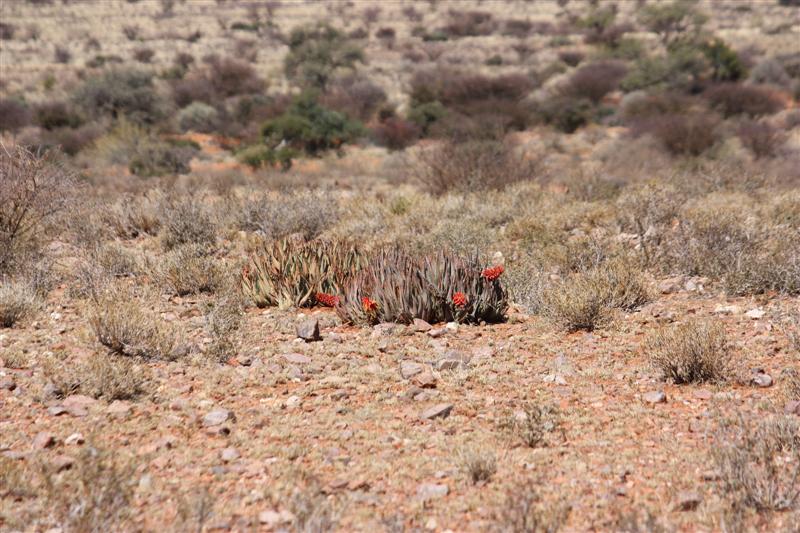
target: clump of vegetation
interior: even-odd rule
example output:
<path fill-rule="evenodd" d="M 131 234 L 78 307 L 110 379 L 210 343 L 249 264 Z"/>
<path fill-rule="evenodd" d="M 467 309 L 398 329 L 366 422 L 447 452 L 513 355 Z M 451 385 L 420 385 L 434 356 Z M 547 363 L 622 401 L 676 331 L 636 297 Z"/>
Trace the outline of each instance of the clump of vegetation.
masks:
<path fill-rule="evenodd" d="M 657 115 L 647 119 L 641 119 L 636 122 L 632 131 L 633 135 L 637 136 L 649 133 L 659 140 L 668 152 L 677 156 L 699 156 L 711 148 L 718 142 L 720 137 L 717 128 L 720 121 L 716 115 L 708 112 L 698 111 L 690 111 L 679 114 L 663 115 Z"/>
<path fill-rule="evenodd" d="M 267 239 L 280 239 L 296 234 L 302 235 L 304 239 L 309 240 L 316 238 L 338 221 L 342 211 L 338 202 L 328 194 L 318 191 L 304 190 L 284 193 L 276 195 L 266 194 L 259 195 L 251 194 L 236 206 L 236 225 L 239 229 L 258 233 Z"/>
<path fill-rule="evenodd" d="M 509 413 L 501 422 L 501 427 L 523 442 L 527 447 L 534 448 L 547 445 L 549 436 L 559 430 L 561 426 L 561 414 L 558 408 L 554 405 L 535 403 L 527 403 L 521 413 Z"/>
<path fill-rule="evenodd" d="M 170 324 L 165 322 L 150 308 L 138 300 L 134 292 L 115 286 L 111 286 L 95 297 L 90 323 L 99 342 L 113 352 L 122 355 L 152 359 L 173 360 L 178 357 L 179 335 Z"/>
<path fill-rule="evenodd" d="M 419 258 L 399 249 L 388 249 L 371 256 L 366 266 L 348 281 L 336 312 L 348 323 L 371 324 L 382 322 L 410 323 L 415 317 L 431 323 L 455 321 L 469 323 L 495 323 L 504 321 L 509 302 L 507 293 L 499 279 L 503 272 L 503 266 L 483 268 L 477 257 L 464 258 L 445 251 Z"/>
<path fill-rule="evenodd" d="M 509 489 L 504 503 L 498 511 L 496 517 L 497 526 L 504 531 L 527 532 L 553 532 L 560 531 L 568 518 L 571 510 L 570 504 L 562 500 L 554 502 L 545 501 L 542 495 L 542 487 L 548 485 L 540 480 L 532 479 L 526 479 Z"/>
<path fill-rule="evenodd" d="M 14 133 L 30 124 L 32 119 L 32 114 L 30 109 L 22 101 L 12 98 L 0 98 L 0 131 L 7 131 Z"/>
<path fill-rule="evenodd" d="M 213 247 L 216 241 L 216 226 L 209 211 L 200 198 L 189 197 L 184 199 L 171 199 L 165 202 L 162 207 L 163 211 L 160 235 L 162 247 L 166 250 L 170 250 L 179 246 L 187 244 L 193 244 L 206 247 Z"/>
<path fill-rule="evenodd" d="M 117 400 L 135 400 L 148 391 L 151 377 L 147 367 L 136 363 L 132 359 L 113 354 L 93 355 L 88 361 L 77 363 L 58 356 L 51 356 L 45 359 L 42 365 L 45 377 L 60 398 L 76 393 L 85 394 L 95 398 L 101 398 L 109 402 Z"/>
<path fill-rule="evenodd" d="M 711 451 L 711 456 L 721 477 L 721 488 L 734 508 L 751 508 L 759 512 L 780 511 L 794 508 L 800 496 L 800 423 L 790 415 L 773 414 L 755 419 L 746 419 L 741 415 L 736 418 L 720 420 Z"/>
<path fill-rule="evenodd" d="M 185 244 L 172 249 L 159 263 L 155 273 L 162 283 L 172 294 L 180 296 L 203 293 L 213 293 L 221 286 L 223 275 L 215 259 L 209 256 L 206 247 L 198 244 Z"/>
<path fill-rule="evenodd" d="M 783 103 L 777 94 L 772 90 L 761 86 L 732 83 L 723 83 L 708 89 L 704 94 L 712 107 L 727 117 L 738 115 L 758 116 L 774 114 L 783 108 Z"/>
<path fill-rule="evenodd" d="M 231 293 L 210 304 L 205 316 L 206 330 L 211 338 L 211 342 L 206 348 L 205 353 L 213 360 L 224 363 L 237 355 L 237 333 L 240 328 L 243 316 L 243 306 L 240 298 L 236 295 Z"/>
<path fill-rule="evenodd" d="M 356 63 L 365 61 L 363 51 L 354 43 L 338 30 L 326 24 L 318 24 L 296 28 L 289 34 L 288 41 L 289 51 L 284 60 L 284 70 L 287 77 L 301 86 L 325 89 L 328 83 L 336 72 L 345 69 L 352 69 Z"/>
<path fill-rule="evenodd" d="M 25 318 L 31 315 L 39 308 L 40 304 L 38 296 L 32 288 L 27 284 L 22 282 L 8 281 L 0 281 L 0 328 L 10 328 Z"/>
<path fill-rule="evenodd" d="M 488 450 L 477 448 L 468 448 L 460 451 L 458 458 L 462 469 L 473 484 L 484 483 L 488 482 L 497 471 L 497 462 L 495 454 Z"/>
<path fill-rule="evenodd" d="M 600 103 L 603 97 L 617 88 L 619 84 L 628 71 L 623 62 L 614 61 L 605 61 L 593 63 L 580 67 L 570 78 L 564 90 L 565 94 L 577 98 L 585 98 L 596 104 Z"/>
<path fill-rule="evenodd" d="M 738 127 L 737 133 L 740 140 L 744 146 L 750 150 L 756 159 L 774 157 L 787 138 L 785 133 L 780 129 L 765 121 L 745 120 Z"/>
<path fill-rule="evenodd" d="M 119 118 L 124 117 L 137 123 L 153 124 L 165 116 L 164 102 L 157 92 L 153 84 L 153 74 L 140 70 L 116 68 L 105 72 L 97 77 L 89 78 L 73 93 L 73 100 L 91 117 L 109 116 L 113 118 Z"/>
<path fill-rule="evenodd" d="M 732 368 L 729 346 L 723 326 L 709 322 L 692 322 L 658 330 L 650 334 L 645 342 L 644 347 L 652 365 L 662 373 L 664 378 L 678 384 L 714 381 L 723 381 L 730 377 Z"/>
<path fill-rule="evenodd" d="M 332 295 L 339 295 L 343 293 L 345 284 L 366 262 L 365 255 L 353 244 L 340 241 L 299 241 L 295 239 L 284 239 L 277 241 L 266 241 L 251 257 L 242 274 L 242 287 L 246 296 L 250 298 L 258 307 L 275 306 L 284 307 L 295 306 L 300 307 L 315 305 L 319 294 Z"/>

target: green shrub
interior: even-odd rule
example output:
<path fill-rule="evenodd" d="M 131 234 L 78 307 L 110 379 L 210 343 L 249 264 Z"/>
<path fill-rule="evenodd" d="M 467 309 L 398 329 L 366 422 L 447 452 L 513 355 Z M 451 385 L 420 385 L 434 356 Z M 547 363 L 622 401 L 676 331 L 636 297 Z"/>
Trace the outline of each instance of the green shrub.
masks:
<path fill-rule="evenodd" d="M 142 177 L 147 177 L 180 174 L 187 174 L 190 170 L 189 163 L 196 151 L 191 148 L 171 142 L 165 142 L 154 139 L 138 146 L 136 152 L 132 156 L 128 164 L 128 168 L 132 174 Z"/>
<path fill-rule="evenodd" d="M 215 108 L 207 104 L 200 102 L 194 102 L 180 111 L 177 117 L 179 126 L 182 131 L 193 131 L 205 133 L 210 133 L 216 130 L 219 125 L 219 113 Z"/>
<path fill-rule="evenodd" d="M 419 127 L 423 135 L 428 135 L 433 124 L 447 115 L 447 110 L 441 103 L 437 101 L 421 103 L 410 108 L 408 112 L 408 119 Z"/>
<path fill-rule="evenodd" d="M 713 81 L 722 82 L 730 82 L 737 81 L 745 77 L 747 73 L 745 66 L 737 53 L 733 50 L 723 41 L 719 39 L 716 39 L 706 43 L 702 46 L 702 50 L 711 65 L 712 72 L 711 77 Z"/>
<path fill-rule="evenodd" d="M 164 105 L 153 84 L 153 74 L 143 71 L 118 68 L 106 71 L 99 76 L 88 79 L 73 93 L 73 99 L 90 117 L 110 116 L 115 119 L 124 116 L 134 121 L 151 124 L 163 118 L 165 114 Z"/>
<path fill-rule="evenodd" d="M 290 147 L 284 147 L 276 149 L 271 148 L 262 144 L 247 147 L 237 153 L 238 160 L 254 169 L 273 167 L 277 164 L 284 170 L 290 169 L 293 164 L 293 160 L 299 156 L 300 152 Z"/>
<path fill-rule="evenodd" d="M 288 38 L 289 51 L 284 60 L 284 68 L 286 76 L 291 80 L 302 86 L 324 89 L 333 75 L 337 70 L 352 68 L 356 63 L 364 61 L 364 55 L 361 49 L 338 30 L 326 24 L 316 24 L 293 29 Z"/>
<path fill-rule="evenodd" d="M 581 127 L 589 123 L 594 116 L 594 107 L 590 101 L 586 99 L 578 99 L 570 97 L 558 96 L 540 105 L 539 113 L 543 120 L 560 131 L 566 133 L 572 133 Z"/>

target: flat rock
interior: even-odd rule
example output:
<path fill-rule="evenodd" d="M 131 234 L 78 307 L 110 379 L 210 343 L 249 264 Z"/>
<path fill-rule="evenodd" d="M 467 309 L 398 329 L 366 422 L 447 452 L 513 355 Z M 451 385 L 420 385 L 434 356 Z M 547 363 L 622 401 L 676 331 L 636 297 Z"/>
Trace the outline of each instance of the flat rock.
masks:
<path fill-rule="evenodd" d="M 659 403 L 665 403 L 667 399 L 666 394 L 662 391 L 651 391 L 643 394 L 643 400 L 648 403 L 654 404 Z"/>
<path fill-rule="evenodd" d="M 420 418 L 423 420 L 428 420 L 438 418 L 444 418 L 448 417 L 453 407 L 452 404 L 445 403 L 441 403 L 426 409 L 420 413 Z"/>
<path fill-rule="evenodd" d="M 283 524 L 287 524 L 293 521 L 295 517 L 291 512 L 283 510 L 279 512 L 271 510 L 267 510 L 259 513 L 258 517 L 260 523 L 269 527 L 273 528 Z"/>
<path fill-rule="evenodd" d="M 66 455 L 58 455 L 51 461 L 51 465 L 55 468 L 56 472 L 59 472 L 70 469 L 74 463 L 74 458 Z"/>
<path fill-rule="evenodd" d="M 83 417 L 88 415 L 88 410 L 98 402 L 94 399 L 84 395 L 70 395 L 63 400 L 62 405 L 70 415 L 78 417 Z"/>
<path fill-rule="evenodd" d="M 417 499 L 424 502 L 434 499 L 436 499 L 447 496 L 449 493 L 449 489 L 447 485 L 443 484 L 423 483 L 418 486 L 417 491 Z"/>
<path fill-rule="evenodd" d="M 704 400 L 709 400 L 713 397 L 713 393 L 710 391 L 706 389 L 700 389 L 693 392 L 693 397 L 697 399 Z"/>
<path fill-rule="evenodd" d="M 415 318 L 412 323 L 411 327 L 413 331 L 418 332 L 427 332 L 431 330 L 433 326 L 427 322 L 418 318 Z"/>
<path fill-rule="evenodd" d="M 221 459 L 225 462 L 231 462 L 237 460 L 240 456 L 240 454 L 236 448 L 231 447 L 227 447 L 222 450 L 220 454 Z"/>
<path fill-rule="evenodd" d="M 312 362 L 311 358 L 305 355 L 297 353 L 291 353 L 287 354 L 283 354 L 281 357 L 287 362 L 293 364 L 308 364 Z"/>
<path fill-rule="evenodd" d="M 409 379 L 414 376 L 423 372 L 424 368 L 422 364 L 416 362 L 410 361 L 402 361 L 400 364 L 400 370 L 401 376 L 405 379 Z"/>
<path fill-rule="evenodd" d="M 421 388 L 436 388 L 436 379 L 432 372 L 427 370 L 415 376 L 412 381 L 415 385 Z"/>
<path fill-rule="evenodd" d="M 308 319 L 296 325 L 296 332 L 297 336 L 307 342 L 312 342 L 321 340 L 319 325 L 319 321 L 316 319 Z"/>
<path fill-rule="evenodd" d="M 32 444 L 33 449 L 38 450 L 42 450 L 53 447 L 56 443 L 56 438 L 52 433 L 46 432 L 39 432 L 34 438 Z"/>
<path fill-rule="evenodd" d="M 220 408 L 211 411 L 204 416 L 203 421 L 203 425 L 206 427 L 212 427 L 221 425 L 227 422 L 234 421 L 235 417 L 232 412 L 226 409 Z"/>
<path fill-rule="evenodd" d="M 56 405 L 58 406 L 54 406 L 48 407 L 47 412 L 52 416 L 59 416 L 63 414 L 67 413 L 67 409 L 60 405 Z"/>
<path fill-rule="evenodd" d="M 751 380 L 751 384 L 758 387 L 765 388 L 772 386 L 773 382 L 772 378 L 769 374 L 763 373 L 757 373 L 752 376 Z"/>
<path fill-rule="evenodd" d="M 432 338 L 438 338 L 444 335 L 447 331 L 445 328 L 437 328 L 433 329 L 431 329 L 426 333 Z"/>

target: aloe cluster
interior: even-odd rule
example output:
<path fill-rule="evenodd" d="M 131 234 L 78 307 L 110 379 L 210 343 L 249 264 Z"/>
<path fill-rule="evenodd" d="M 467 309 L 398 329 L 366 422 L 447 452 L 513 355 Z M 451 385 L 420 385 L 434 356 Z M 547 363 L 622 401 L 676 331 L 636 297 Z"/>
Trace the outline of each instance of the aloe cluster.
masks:
<path fill-rule="evenodd" d="M 447 321 L 470 323 L 503 321 L 508 307 L 508 295 L 497 276 L 492 279 L 487 278 L 477 256 L 463 258 L 448 252 L 442 251 L 434 255 L 419 258 L 397 249 L 387 249 L 378 252 L 372 256 L 366 266 L 348 282 L 337 307 L 337 312 L 345 322 L 365 324 L 384 322 L 408 323 L 417 318 L 433 323 Z"/>
<path fill-rule="evenodd" d="M 313 240 L 308 242 L 289 239 L 278 240 L 278 241 L 266 242 L 250 258 L 242 273 L 242 287 L 244 292 L 258 307 L 277 306 L 284 308 L 294 306 L 300 307 L 316 305 L 316 294 L 341 294 L 346 283 L 366 262 L 365 256 L 354 244 L 342 241 Z"/>

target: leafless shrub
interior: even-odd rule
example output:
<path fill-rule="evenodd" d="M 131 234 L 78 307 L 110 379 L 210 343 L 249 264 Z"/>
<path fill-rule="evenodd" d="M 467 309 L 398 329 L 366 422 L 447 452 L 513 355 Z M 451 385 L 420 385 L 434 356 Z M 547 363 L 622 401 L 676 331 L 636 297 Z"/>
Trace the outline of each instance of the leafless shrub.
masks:
<path fill-rule="evenodd" d="M 133 53 L 133 57 L 137 62 L 147 64 L 151 63 L 152 60 L 155 55 L 155 51 L 151 49 L 147 48 L 138 48 Z"/>
<path fill-rule="evenodd" d="M 372 119 L 380 107 L 386 103 L 387 97 L 384 90 L 366 77 L 351 74 L 333 79 L 326 87 L 325 93 L 321 95 L 320 102 L 323 106 L 343 113 L 350 117 L 366 122 Z"/>
<path fill-rule="evenodd" d="M 148 367 L 137 364 L 129 358 L 111 354 L 93 355 L 87 362 L 75 362 L 62 357 L 52 356 L 45 358 L 42 364 L 44 376 L 60 397 L 78 393 L 84 394 L 111 402 L 117 400 L 134 400 L 148 391 L 151 377 Z"/>
<path fill-rule="evenodd" d="M 778 150 L 785 141 L 786 137 L 783 131 L 764 121 L 745 120 L 738 126 L 738 136 L 743 145 L 751 151 L 756 159 L 775 156 Z"/>
<path fill-rule="evenodd" d="M 586 98 L 595 103 L 599 103 L 605 95 L 616 89 L 627 72 L 624 63 L 616 61 L 602 61 L 580 67 L 570 78 L 564 90 L 566 94 L 578 98 Z"/>
<path fill-rule="evenodd" d="M 501 428 L 511 433 L 514 437 L 518 438 L 527 446 L 531 448 L 546 446 L 551 435 L 561 429 L 561 412 L 555 405 L 538 403 L 527 403 L 521 412 L 509 413 L 500 423 Z"/>
<path fill-rule="evenodd" d="M 123 33 L 128 40 L 133 41 L 138 40 L 141 29 L 137 26 L 131 25 L 123 26 Z"/>
<path fill-rule="evenodd" d="M 452 37 L 461 37 L 490 35 L 496 30 L 497 24 L 491 13 L 479 11 L 459 11 L 453 10 L 449 12 L 449 20 L 443 29 L 446 34 Z"/>
<path fill-rule="evenodd" d="M 39 299 L 37 295 L 28 284 L 16 281 L 0 281 L 0 328 L 10 328 L 20 321 L 34 313 L 40 306 Z"/>
<path fill-rule="evenodd" d="M 500 189 L 517 182 L 535 179 L 541 174 L 540 160 L 526 157 L 506 142 L 473 140 L 461 143 L 445 141 L 429 148 L 422 149 L 415 154 L 414 167 L 412 171 L 419 182 L 433 194 L 442 194 L 451 191 L 470 191 Z"/>
<path fill-rule="evenodd" d="M 720 137 L 716 129 L 720 121 L 716 115 L 706 112 L 694 111 L 686 113 L 654 116 L 644 119 L 637 120 L 631 131 L 634 136 L 650 133 L 663 144 L 667 151 L 674 155 L 680 155 L 699 156 L 716 144 Z"/>
<path fill-rule="evenodd" d="M 6 23 L 0 23 L 0 40 L 12 40 L 16 31 L 16 27 L 14 25 Z"/>
<path fill-rule="evenodd" d="M 495 454 L 491 450 L 478 448 L 470 448 L 459 451 L 458 458 L 461 468 L 473 484 L 484 482 L 488 482 L 497 471 L 497 462 Z"/>
<path fill-rule="evenodd" d="M 775 93 L 767 87 L 734 83 L 724 83 L 716 86 L 706 91 L 704 95 L 709 101 L 712 107 L 716 108 L 727 117 L 740 114 L 755 116 L 774 114 L 783 108 L 783 103 Z"/>
<path fill-rule="evenodd" d="M 259 195 L 251 194 L 236 207 L 236 225 L 240 230 L 257 232 L 269 239 L 280 239 L 295 234 L 302 234 L 307 241 L 320 235 L 327 229 L 334 225 L 341 215 L 341 209 L 337 201 L 324 191 L 302 190 L 274 195 Z"/>
<path fill-rule="evenodd" d="M 146 303 L 138 301 L 133 291 L 122 289 L 117 286 L 111 286 L 96 298 L 90 321 L 92 327 L 99 342 L 117 354 L 152 359 L 175 360 L 179 355 L 179 339 L 178 334 L 171 324 L 163 321 Z"/>
<path fill-rule="evenodd" d="M 72 55 L 69 50 L 65 48 L 60 46 L 56 46 L 54 53 L 54 59 L 56 63 L 65 64 L 69 63 L 72 57 Z"/>
<path fill-rule="evenodd" d="M 29 125 L 32 119 L 32 114 L 27 105 L 17 99 L 9 98 L 0 98 L 0 131 L 8 131 L 15 133 L 19 130 Z"/>
<path fill-rule="evenodd" d="M 159 210 L 160 199 L 157 193 L 149 193 L 142 195 L 125 195 L 105 208 L 101 213 L 103 220 L 112 230 L 117 237 L 125 239 L 131 239 L 143 234 L 156 235 L 161 227 L 161 220 Z"/>
<path fill-rule="evenodd" d="M 698 321 L 660 329 L 652 332 L 645 341 L 644 348 L 653 366 L 662 372 L 664 378 L 678 384 L 713 381 L 723 381 L 730 377 L 732 369 L 729 345 L 723 327 L 717 323 Z"/>
<path fill-rule="evenodd" d="M 49 152 L 44 155 L 37 155 L 22 147 L 10 149 L 0 146 L 0 273 L 11 271 L 22 266 L 28 258 L 38 252 L 45 235 L 57 218 L 68 206 L 76 185 L 75 177 L 59 163 L 55 152 Z"/>
<path fill-rule="evenodd" d="M 721 489 L 735 507 L 753 508 L 757 511 L 780 511 L 794 508 L 800 496 L 800 422 L 790 415 L 773 414 L 752 419 L 741 416 L 720 420 L 711 451 L 711 456 L 721 477 Z"/>
<path fill-rule="evenodd" d="M 497 511 L 495 529 L 504 533 L 515 533 L 519 532 L 532 533 L 554 533 L 561 530 L 569 515 L 571 509 L 568 503 L 563 500 L 552 502 L 545 501 L 541 493 L 541 489 L 545 484 L 541 480 L 533 479 L 527 479 L 518 483 L 508 491 L 503 506 Z"/>
<path fill-rule="evenodd" d="M 207 207 L 203 203 L 202 199 L 190 197 L 169 199 L 162 204 L 162 224 L 160 233 L 161 243 L 166 251 L 185 244 L 194 244 L 209 247 L 214 245 L 216 241 L 216 226 Z"/>

